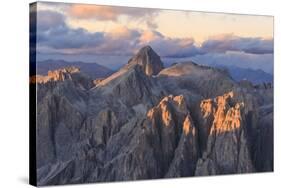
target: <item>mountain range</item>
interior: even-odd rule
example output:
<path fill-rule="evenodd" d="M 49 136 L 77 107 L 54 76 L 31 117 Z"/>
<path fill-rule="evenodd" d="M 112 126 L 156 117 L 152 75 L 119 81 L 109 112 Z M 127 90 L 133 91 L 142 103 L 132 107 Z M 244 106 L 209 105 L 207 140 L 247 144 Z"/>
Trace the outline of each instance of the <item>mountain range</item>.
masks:
<path fill-rule="evenodd" d="M 71 61 L 59 60 L 47 59 L 49 60 L 45 60 L 39 61 L 37 63 L 37 74 L 43 75 L 47 75 L 48 71 L 71 66 L 76 66 L 74 67 L 80 68 L 81 71 L 89 76 L 94 79 L 107 77 L 113 73 L 117 71 L 116 70 L 115 68 L 111 69 L 107 67 L 97 63 L 87 63 L 79 61 Z M 271 74 L 267 73 L 260 69 L 254 70 L 255 69 L 245 68 L 241 68 L 236 66 L 230 65 L 224 64 L 226 65 L 220 65 L 213 63 L 209 64 L 211 65 L 206 64 L 206 66 L 209 66 L 214 67 L 228 71 L 230 76 L 236 81 L 238 82 L 243 80 L 247 80 L 251 82 L 255 85 L 265 83 L 269 83 L 267 82 L 273 83 L 273 77 Z M 164 63 L 163 62 L 164 66 L 168 67 L 172 65 L 171 63 Z"/>
<path fill-rule="evenodd" d="M 93 78 L 84 72 L 82 67 L 61 67 L 55 70 L 48 71 L 47 75 L 35 75 L 31 80 L 31 84 L 37 84 L 37 123 L 36 127 L 37 135 L 37 177 L 38 185 L 51 185 L 92 182 L 104 182 L 197 176 L 273 171 L 273 85 L 269 83 L 256 85 L 246 80 L 238 82 L 233 79 L 227 71 L 190 62 L 177 63 L 164 69 L 162 60 L 150 46 L 146 46 L 130 59 L 126 65 L 116 72 L 97 76 Z"/>
<path fill-rule="evenodd" d="M 269 74 L 260 69 L 255 70 L 248 68 L 242 68 L 235 66 L 227 65 L 229 66 L 215 65 L 215 67 L 227 70 L 233 79 L 238 82 L 243 80 L 247 80 L 253 83 L 253 84 L 272 83 L 273 83 L 273 75 Z"/>
<path fill-rule="evenodd" d="M 48 72 L 49 71 L 72 66 L 79 68 L 81 71 L 94 79 L 108 76 L 112 74 L 113 72 L 114 71 L 104 66 L 100 65 L 96 63 L 88 63 L 77 61 L 73 61 L 71 62 L 63 60 L 57 60 L 47 59 L 49 60 L 38 61 L 37 64 L 36 70 L 38 75 L 46 75 Z"/>
<path fill-rule="evenodd" d="M 238 82 L 240 81 L 247 80 L 253 83 L 253 84 L 257 84 L 268 83 L 268 82 L 273 83 L 273 75 L 270 73 L 263 71 L 265 70 L 249 68 L 244 68 L 237 66 L 229 64 L 226 61 L 224 64 L 220 64 L 212 61 L 208 62 L 204 62 L 206 61 L 202 62 L 197 62 L 201 65 L 209 66 L 227 71 L 228 71 L 229 75 L 236 81 Z M 168 67 L 174 64 L 170 59 L 169 63 L 165 63 L 165 67 Z"/>

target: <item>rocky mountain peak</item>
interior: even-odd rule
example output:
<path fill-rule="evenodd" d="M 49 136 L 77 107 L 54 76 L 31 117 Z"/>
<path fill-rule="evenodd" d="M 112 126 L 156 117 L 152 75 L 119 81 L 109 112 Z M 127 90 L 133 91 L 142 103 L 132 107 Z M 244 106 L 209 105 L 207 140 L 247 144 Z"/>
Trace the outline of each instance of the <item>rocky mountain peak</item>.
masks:
<path fill-rule="evenodd" d="M 242 111 L 244 107 L 244 103 L 242 102 L 235 102 L 233 98 L 234 98 L 234 92 L 232 91 L 220 96 L 215 97 L 217 98 L 211 99 L 206 99 L 202 101 L 200 105 L 202 116 L 206 120 L 212 116 L 212 121 L 213 119 L 212 125 L 208 125 L 212 127 L 210 131 L 211 134 L 219 134 L 236 130 L 240 128 L 242 123 Z"/>
<path fill-rule="evenodd" d="M 54 70 L 48 71 L 48 74 L 46 75 L 36 75 L 32 76 L 30 82 L 34 84 L 38 84 L 49 85 L 50 83 L 54 83 L 59 82 L 57 83 L 66 82 L 72 83 L 76 86 L 75 87 L 82 89 L 89 89 L 96 85 L 95 84 L 93 81 L 88 75 L 83 73 L 84 72 L 80 72 L 80 68 L 78 68 L 74 66 L 68 66 L 70 67 L 66 67 Z"/>
<path fill-rule="evenodd" d="M 164 97 L 157 106 L 148 111 L 147 116 L 148 118 L 152 119 L 155 115 L 160 113 L 161 115 L 162 120 L 165 125 L 168 125 L 170 120 L 171 120 L 172 113 L 169 112 L 174 111 L 176 111 L 183 114 L 186 114 L 187 112 L 188 111 L 186 106 L 187 106 L 184 98 L 182 95 L 176 96 L 171 95 Z"/>
<path fill-rule="evenodd" d="M 153 75 L 157 75 L 163 68 L 164 67 L 159 55 L 149 46 L 144 46 L 144 47 L 140 49 L 136 55 L 129 60 L 128 64 L 131 65 L 135 65 L 137 64 L 141 66 L 145 74 L 149 76 Z"/>
<path fill-rule="evenodd" d="M 238 103 L 240 102 L 235 103 L 235 105 L 231 104 L 233 103 L 232 98 L 234 97 L 234 93 L 232 92 L 228 92 L 230 93 L 227 93 L 222 96 L 218 96 L 215 101 L 217 101 L 217 111 L 215 115 L 215 118 L 213 126 L 211 130 L 211 133 L 216 132 L 216 134 L 220 134 L 226 132 L 234 131 L 241 128 L 242 121 L 242 117 L 241 112 L 244 106 L 244 103 Z"/>
<path fill-rule="evenodd" d="M 161 150 L 155 154 L 162 157 L 159 157 L 160 166 L 162 166 L 163 170 L 167 172 L 165 176 L 168 177 L 180 176 L 184 174 L 189 175 L 193 174 L 198 156 L 197 137 L 197 131 L 189 111 L 187 108 L 185 97 L 182 95 L 173 96 L 175 95 L 170 95 L 165 97 L 160 101 L 158 105 L 149 110 L 147 114 L 147 118 L 151 121 L 151 131 L 153 140 L 150 142 L 156 145 L 153 147 L 161 148 Z M 184 168 L 180 167 L 184 166 Z"/>
<path fill-rule="evenodd" d="M 50 81 L 63 81 L 71 77 L 71 74 L 79 73 L 80 71 L 80 69 L 76 67 L 72 66 L 68 67 L 67 67 L 50 71 L 47 72 L 49 73 L 45 76 L 43 75 L 36 75 L 31 77 L 31 83 L 46 83 Z"/>
<path fill-rule="evenodd" d="M 68 74 L 72 74 L 75 73 L 80 72 L 80 69 L 76 67 L 72 66 L 71 67 L 67 67 L 65 68 L 59 69 L 52 71 L 48 71 L 48 78 L 54 80 L 54 81 L 58 81 L 65 80 L 65 79 Z"/>
<path fill-rule="evenodd" d="M 195 174 L 197 175 L 226 174 L 237 172 L 251 172 L 255 171 L 250 156 L 249 144 L 247 139 L 248 137 L 246 130 L 245 114 L 243 113 L 244 103 L 242 102 L 238 102 L 234 100 L 234 92 L 229 92 L 221 96 L 219 96 L 212 100 L 208 99 L 202 102 L 200 106 L 205 108 L 201 110 L 205 119 L 212 119 L 212 121 L 204 121 L 212 124 L 207 126 L 211 126 L 210 132 L 208 137 L 207 146 L 206 152 L 203 153 L 202 158 L 198 160 L 197 167 Z"/>

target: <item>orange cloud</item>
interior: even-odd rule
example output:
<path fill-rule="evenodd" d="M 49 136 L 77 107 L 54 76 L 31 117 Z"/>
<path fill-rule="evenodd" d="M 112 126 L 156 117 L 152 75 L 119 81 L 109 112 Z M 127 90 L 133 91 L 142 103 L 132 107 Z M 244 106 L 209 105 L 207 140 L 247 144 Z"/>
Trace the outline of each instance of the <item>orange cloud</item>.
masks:
<path fill-rule="evenodd" d="M 100 20 L 114 20 L 116 19 L 118 14 L 119 14 L 117 10 L 110 6 L 106 6 L 88 5 L 78 5 L 78 4 L 70 7 L 69 12 L 71 16 L 84 19 L 93 18 L 93 17 Z"/>
<path fill-rule="evenodd" d="M 113 21 L 117 20 L 119 16 L 124 15 L 128 17 L 132 17 L 140 19 L 147 15 L 151 15 L 157 12 L 159 12 L 160 11 L 156 9 L 140 8 L 122 7 L 112 6 L 92 5 L 82 4 L 75 4 L 71 6 L 70 6 L 68 10 L 68 14 L 73 17 L 83 19 L 89 19 L 93 18 L 99 20 L 113 20 Z M 152 25 L 154 24 L 151 20 L 148 24 Z"/>
<path fill-rule="evenodd" d="M 114 28 L 109 31 L 108 33 L 111 37 L 116 38 L 123 38 L 128 37 L 129 39 L 130 35 L 131 37 L 132 31 L 127 28 L 128 27 L 122 26 L 121 25 L 119 26 Z"/>
<path fill-rule="evenodd" d="M 152 31 L 148 30 L 145 31 L 144 30 L 140 38 L 140 41 L 146 43 L 156 39 L 160 37 L 159 34 L 156 33 Z"/>

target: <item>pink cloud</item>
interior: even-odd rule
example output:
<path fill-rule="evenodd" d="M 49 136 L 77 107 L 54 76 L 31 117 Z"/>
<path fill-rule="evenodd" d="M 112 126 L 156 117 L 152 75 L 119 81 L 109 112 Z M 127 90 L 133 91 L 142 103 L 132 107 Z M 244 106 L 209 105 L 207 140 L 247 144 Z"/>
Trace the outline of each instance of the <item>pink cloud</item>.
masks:
<path fill-rule="evenodd" d="M 120 13 L 117 10 L 112 7 L 108 6 L 104 6 L 88 5 L 80 5 L 76 4 L 78 5 L 72 5 L 69 10 L 69 14 L 74 17 L 79 18 L 86 19 L 90 18 L 94 18 L 100 20 L 114 20 L 118 17 L 116 16 Z"/>
<path fill-rule="evenodd" d="M 201 48 L 205 51 L 208 52 L 217 52 L 224 53 L 228 51 L 238 51 L 253 54 L 272 54 L 273 52 L 273 39 L 267 39 L 256 37 L 242 37 L 236 36 L 232 34 L 221 34 L 223 35 L 219 35 L 211 37 L 208 40 L 204 41 Z"/>
<path fill-rule="evenodd" d="M 106 6 L 92 5 L 80 4 L 76 4 L 71 6 L 70 5 L 68 12 L 70 16 L 82 19 L 91 19 L 104 20 L 102 21 L 109 20 L 116 20 L 120 17 L 118 16 L 124 15 L 130 17 L 138 18 L 142 17 L 146 15 L 150 15 L 154 13 L 160 11 L 155 9 L 140 8 L 122 7 Z"/>

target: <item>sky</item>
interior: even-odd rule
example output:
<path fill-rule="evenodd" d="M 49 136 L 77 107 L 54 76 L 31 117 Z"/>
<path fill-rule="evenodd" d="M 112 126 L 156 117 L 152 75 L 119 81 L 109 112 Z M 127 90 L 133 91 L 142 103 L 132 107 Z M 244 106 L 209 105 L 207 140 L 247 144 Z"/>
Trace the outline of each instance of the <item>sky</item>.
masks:
<path fill-rule="evenodd" d="M 160 55 L 162 59 L 174 61 L 185 59 L 189 59 L 204 63 L 227 64 L 256 69 L 261 69 L 272 74 L 273 68 L 273 17 L 269 16 L 246 15 L 202 12 L 140 8 L 136 8 L 112 6 L 103 6 L 84 4 L 47 3 L 39 2 L 36 9 L 32 7 L 31 12 L 37 15 L 37 34 L 37 43 L 36 50 L 38 59 L 52 59 L 79 60 L 89 62 L 95 62 L 109 66 L 115 63 L 117 67 L 125 63 L 123 58 L 118 58 L 118 56 L 129 57 L 136 53 L 142 46 L 149 45 Z M 105 57 L 103 61 L 97 62 L 101 57 Z"/>

